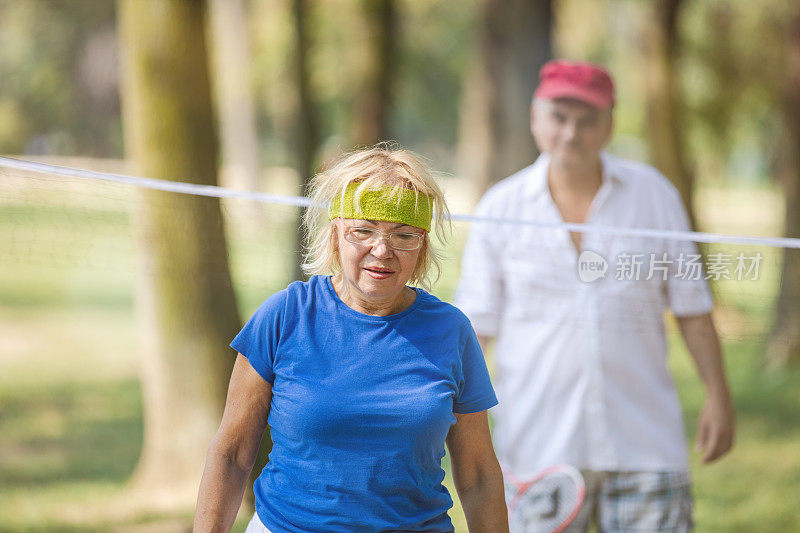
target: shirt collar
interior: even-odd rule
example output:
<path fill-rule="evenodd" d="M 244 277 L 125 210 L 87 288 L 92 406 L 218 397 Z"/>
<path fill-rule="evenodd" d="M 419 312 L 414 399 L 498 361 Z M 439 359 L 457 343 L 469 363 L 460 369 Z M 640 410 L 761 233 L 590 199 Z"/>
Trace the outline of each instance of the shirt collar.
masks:
<path fill-rule="evenodd" d="M 547 176 L 550 160 L 550 155 L 544 151 L 528 169 L 529 170 L 525 190 L 527 196 L 532 198 L 548 191 Z M 602 179 L 601 187 L 610 184 L 616 186 L 623 185 L 622 173 L 614 157 L 605 151 L 601 151 L 600 155 L 602 170 L 601 181 Z"/>

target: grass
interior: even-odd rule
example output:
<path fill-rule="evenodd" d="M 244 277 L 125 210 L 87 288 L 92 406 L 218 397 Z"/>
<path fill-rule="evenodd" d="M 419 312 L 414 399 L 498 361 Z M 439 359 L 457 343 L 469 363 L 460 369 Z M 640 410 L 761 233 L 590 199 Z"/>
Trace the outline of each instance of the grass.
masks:
<path fill-rule="evenodd" d="M 0 381 L 0 531 L 184 531 L 191 520 L 191 511 L 177 515 L 110 516 L 103 509 L 124 495 L 124 487 L 137 462 L 142 442 L 142 400 L 138 377 L 138 339 L 132 298 L 136 249 L 128 193 L 122 188 L 91 188 L 89 196 L 74 187 L 52 192 L 44 184 L 37 190 L 3 188 L 0 197 Z M 762 278 L 749 284 L 724 282 L 717 285 L 722 330 L 738 416 L 737 446 L 731 455 L 718 463 L 703 467 L 693 455 L 697 532 L 800 531 L 800 446 L 800 370 L 794 368 L 775 375 L 762 371 L 762 343 L 777 285 L 780 258 L 772 251 Z M 241 202 L 225 203 L 231 247 L 231 263 L 243 317 L 247 317 L 266 295 L 284 285 L 291 274 L 290 233 L 294 209 L 257 207 Z M 672 333 L 671 363 L 683 403 L 690 440 L 703 398 L 702 389 L 679 337 Z M 445 271 L 435 293 L 446 298 L 452 295 L 465 227 L 457 224 Z M 466 530 L 458 501 L 451 515 L 458 531 Z M 236 531 L 244 530 L 245 519 L 238 521 Z M 448 471 L 447 486 L 454 493 Z"/>
<path fill-rule="evenodd" d="M 778 375 L 763 372 L 760 343 L 739 341 L 725 344 L 726 359 L 737 412 L 737 435 L 735 448 L 725 459 L 710 465 L 701 465 L 694 453 L 692 463 L 697 531 L 717 532 L 722 531 L 800 531 L 800 515 L 797 510 L 797 503 L 800 499 L 800 450 L 797 445 L 800 440 L 800 369 L 790 369 Z M 672 366 L 681 398 L 690 441 L 694 439 L 694 423 L 702 405 L 703 392 L 689 359 L 678 338 L 673 338 Z"/>
<path fill-rule="evenodd" d="M 86 348 L 81 328 L 59 338 L 60 354 L 43 352 L 15 360 L 4 350 L 0 388 L 0 471 L 0 516 L 4 516 L 0 531 L 106 531 L 120 523 L 85 523 L 75 516 L 95 515 L 94 507 L 119 495 L 138 458 L 142 437 L 141 394 L 136 376 L 135 350 L 130 347 L 119 350 L 119 339 L 97 337 L 95 346 Z M 693 464 L 698 531 L 791 531 L 800 528 L 796 506 L 800 485 L 800 372 L 793 370 L 775 376 L 761 371 L 757 345 L 738 342 L 726 347 L 739 420 L 737 445 L 732 455 L 712 466 Z M 18 342 L 16 351 L 22 354 L 30 330 L 48 331 L 59 324 L 69 325 L 82 319 L 70 310 L 46 314 L 28 313 L 12 317 L 6 308 L 0 316 L 5 327 L 18 332 L 18 338 L 3 336 L 6 343 Z M 672 359 L 691 437 L 694 420 L 702 404 L 702 392 L 685 352 L 676 344 Z M 104 317 L 86 315 L 96 328 L 114 330 L 130 341 L 134 327 L 123 312 L 111 311 Z M 163 524 L 163 516 L 153 523 L 141 516 L 127 525 Z M 451 515 L 464 532 L 462 516 L 457 508 Z"/>

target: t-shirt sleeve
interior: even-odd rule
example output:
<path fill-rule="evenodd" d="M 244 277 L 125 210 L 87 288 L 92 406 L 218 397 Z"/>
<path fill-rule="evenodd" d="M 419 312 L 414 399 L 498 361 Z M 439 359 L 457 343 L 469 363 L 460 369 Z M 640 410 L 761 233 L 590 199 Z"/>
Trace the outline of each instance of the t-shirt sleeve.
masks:
<path fill-rule="evenodd" d="M 268 382 L 272 384 L 275 378 L 274 367 L 277 354 L 286 302 L 287 291 L 284 290 L 274 294 L 264 301 L 229 345 L 247 358 L 251 366 Z"/>
<path fill-rule="evenodd" d="M 668 255 L 671 260 L 668 280 L 666 286 L 666 294 L 668 305 L 673 313 L 677 317 L 698 315 L 712 312 L 713 302 L 703 268 L 701 256 L 694 241 L 672 239 L 668 241 Z M 666 195 L 666 215 L 668 230 L 681 231 L 690 231 L 690 227 L 688 217 L 677 190 L 671 188 L 671 194 Z"/>
<path fill-rule="evenodd" d="M 493 337 L 498 333 L 503 303 L 503 288 L 501 264 L 498 258 L 502 256 L 496 251 L 497 237 L 501 229 L 497 224 L 484 221 L 471 223 L 467 242 L 464 249 L 461 266 L 461 274 L 454 298 L 456 306 L 467 315 L 478 334 Z M 475 216 L 492 216 L 492 198 L 484 197 L 475 210 Z"/>
<path fill-rule="evenodd" d="M 466 341 L 461 354 L 461 366 L 462 374 L 459 379 L 457 396 L 454 405 L 454 413 L 463 414 L 475 413 L 486 410 L 498 404 L 497 398 L 493 389 L 484 357 L 476 336 L 471 327 L 467 326 L 468 332 Z"/>

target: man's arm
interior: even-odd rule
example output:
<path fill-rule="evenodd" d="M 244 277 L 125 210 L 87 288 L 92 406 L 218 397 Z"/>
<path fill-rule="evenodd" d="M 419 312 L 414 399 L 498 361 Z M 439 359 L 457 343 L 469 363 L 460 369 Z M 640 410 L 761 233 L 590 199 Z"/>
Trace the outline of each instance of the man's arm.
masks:
<path fill-rule="evenodd" d="M 706 392 L 706 399 L 697 423 L 696 449 L 703 451 L 702 459 L 704 463 L 709 463 L 719 458 L 729 451 L 733 445 L 735 425 L 733 404 L 726 377 L 719 339 L 710 313 L 693 316 L 676 317 L 687 347 L 695 363 Z"/>

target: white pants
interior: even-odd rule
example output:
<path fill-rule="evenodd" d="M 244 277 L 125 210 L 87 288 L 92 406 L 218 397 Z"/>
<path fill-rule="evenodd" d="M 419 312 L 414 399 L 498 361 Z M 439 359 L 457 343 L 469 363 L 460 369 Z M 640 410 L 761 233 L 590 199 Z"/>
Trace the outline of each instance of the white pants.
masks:
<path fill-rule="evenodd" d="M 245 531 L 245 533 L 271 533 L 263 524 L 258 517 L 257 513 L 254 514 Z"/>

